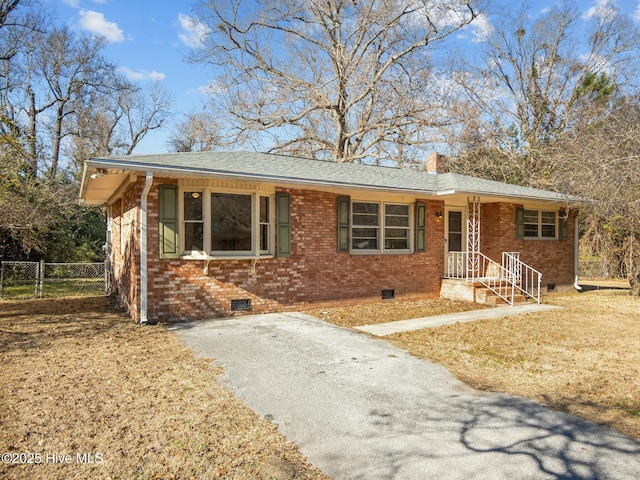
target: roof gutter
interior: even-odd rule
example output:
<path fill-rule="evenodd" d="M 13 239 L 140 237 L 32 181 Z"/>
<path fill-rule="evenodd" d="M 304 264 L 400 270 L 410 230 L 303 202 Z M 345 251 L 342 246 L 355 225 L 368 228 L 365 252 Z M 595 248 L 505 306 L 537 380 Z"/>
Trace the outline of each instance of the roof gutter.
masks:
<path fill-rule="evenodd" d="M 359 184 L 347 182 L 326 180 L 322 181 L 302 178 L 298 179 L 285 176 L 253 173 L 243 174 L 219 170 L 209 170 L 194 168 L 177 168 L 152 166 L 148 164 L 140 164 L 135 166 L 125 162 L 102 162 L 93 160 L 86 163 L 97 168 L 109 168 L 134 172 L 151 171 L 159 175 L 199 176 L 215 178 L 223 178 L 244 181 L 259 181 L 291 185 L 295 186 L 343 188 L 366 190 L 373 190 L 391 193 L 395 193 L 419 195 L 437 195 L 437 190 L 424 190 L 413 188 L 400 188 L 367 184 Z"/>
<path fill-rule="evenodd" d="M 514 199 L 519 200 L 525 200 L 532 202 L 551 204 L 566 203 L 569 201 L 575 201 L 577 200 L 569 197 L 563 198 L 546 198 L 532 195 L 509 193 L 500 193 L 478 190 L 472 191 L 466 190 L 448 189 L 446 190 L 440 190 L 435 194 L 438 196 L 451 196 L 455 195 L 474 196 L 487 197 L 495 199 L 506 199 L 510 200 Z"/>
<path fill-rule="evenodd" d="M 252 173 L 243 174 L 221 170 L 213 170 L 197 168 L 178 168 L 165 166 L 160 167 L 149 164 L 134 164 L 124 161 L 93 159 L 84 164 L 95 168 L 109 168 L 128 171 L 139 172 L 143 171 L 154 172 L 158 175 L 175 175 L 216 177 L 243 181 L 244 180 L 270 182 L 298 186 L 367 190 L 423 196 L 448 196 L 456 194 L 465 195 L 482 195 L 508 199 L 514 198 L 519 199 L 525 199 L 547 203 L 555 203 L 576 200 L 571 198 L 542 198 L 535 196 L 486 192 L 469 192 L 455 189 L 437 190 L 425 190 L 413 188 L 399 188 L 369 184 L 359 184 L 346 181 L 319 180 L 299 178 L 292 178 L 287 176 Z"/>
<path fill-rule="evenodd" d="M 148 237 L 147 221 L 148 199 L 149 192 L 153 183 L 153 172 L 148 171 L 146 174 L 145 183 L 141 194 L 140 213 L 140 324 L 148 324 L 148 253 L 147 249 Z"/>

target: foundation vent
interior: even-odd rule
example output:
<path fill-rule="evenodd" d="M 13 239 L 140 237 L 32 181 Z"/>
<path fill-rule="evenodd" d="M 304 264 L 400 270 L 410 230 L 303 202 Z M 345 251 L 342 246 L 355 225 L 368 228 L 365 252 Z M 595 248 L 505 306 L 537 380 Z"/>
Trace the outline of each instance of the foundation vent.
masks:
<path fill-rule="evenodd" d="M 232 299 L 231 302 L 231 311 L 250 311 L 251 309 L 251 299 Z"/>
<path fill-rule="evenodd" d="M 393 289 L 383 289 L 381 292 L 381 297 L 383 300 L 390 299 L 394 299 L 395 297 L 395 290 Z"/>

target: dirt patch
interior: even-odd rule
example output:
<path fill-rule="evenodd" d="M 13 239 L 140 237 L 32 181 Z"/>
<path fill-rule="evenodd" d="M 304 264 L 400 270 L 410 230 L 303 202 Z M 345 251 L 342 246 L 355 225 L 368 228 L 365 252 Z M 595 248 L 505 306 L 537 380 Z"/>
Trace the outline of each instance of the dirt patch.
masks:
<path fill-rule="evenodd" d="M 0 452 L 24 453 L 0 464 L 0 478 L 64 478 L 275 478 L 326 478 L 278 433 L 275 425 L 262 420 L 217 383 L 215 375 L 221 372 L 213 368 L 208 360 L 198 359 L 172 334 L 162 326 L 142 326 L 134 324 L 103 296 L 94 298 L 0 302 L 0 358 L 3 367 L 0 372 Z M 23 465 L 25 460 L 36 464 Z"/>
<path fill-rule="evenodd" d="M 358 326 L 445 314 L 479 309 L 488 307 L 464 301 L 444 299 L 415 299 L 413 300 L 388 300 L 342 306 L 332 306 L 325 308 L 315 308 L 305 312 L 339 326 L 351 328 Z"/>

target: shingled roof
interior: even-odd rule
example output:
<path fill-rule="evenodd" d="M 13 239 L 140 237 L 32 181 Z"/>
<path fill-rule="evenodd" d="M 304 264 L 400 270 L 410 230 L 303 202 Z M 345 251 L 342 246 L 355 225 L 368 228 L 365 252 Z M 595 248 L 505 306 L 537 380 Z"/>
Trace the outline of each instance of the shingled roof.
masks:
<path fill-rule="evenodd" d="M 92 159 L 86 162 L 81 189 L 81 198 L 88 204 L 105 203 L 114 192 L 106 184 L 100 185 L 98 172 L 125 177 L 132 173 L 152 172 L 163 177 L 202 177 L 257 181 L 291 186 L 324 187 L 367 190 L 430 196 L 443 196 L 461 194 L 555 202 L 577 201 L 577 199 L 560 193 L 526 187 L 451 173 L 436 174 L 413 170 L 349 163 L 342 163 L 281 155 L 239 151 L 235 152 L 197 152 L 144 155 L 116 156 Z M 93 190 L 100 190 L 101 194 L 90 194 Z"/>

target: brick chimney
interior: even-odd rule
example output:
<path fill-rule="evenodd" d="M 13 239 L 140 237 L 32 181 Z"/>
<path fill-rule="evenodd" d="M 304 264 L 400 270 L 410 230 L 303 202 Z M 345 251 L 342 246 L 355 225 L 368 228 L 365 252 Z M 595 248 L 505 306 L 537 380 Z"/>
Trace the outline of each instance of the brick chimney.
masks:
<path fill-rule="evenodd" d="M 433 152 L 427 159 L 426 170 L 428 173 L 437 174 L 446 173 L 446 157 L 438 152 Z"/>

